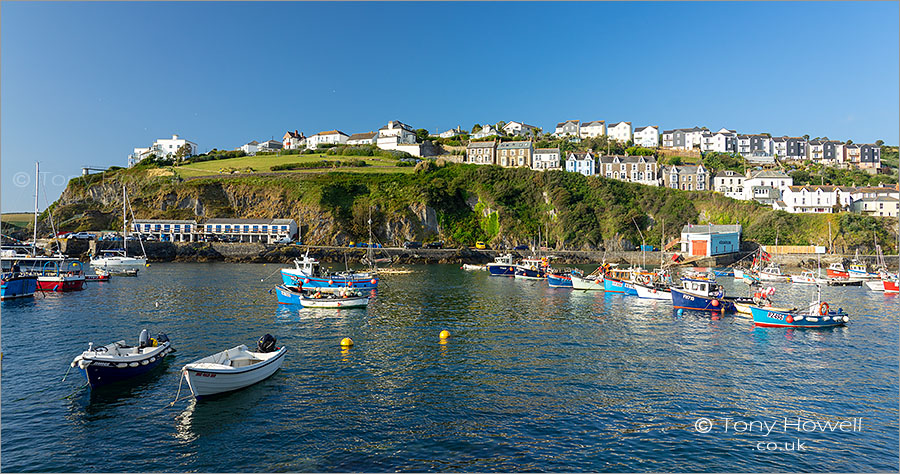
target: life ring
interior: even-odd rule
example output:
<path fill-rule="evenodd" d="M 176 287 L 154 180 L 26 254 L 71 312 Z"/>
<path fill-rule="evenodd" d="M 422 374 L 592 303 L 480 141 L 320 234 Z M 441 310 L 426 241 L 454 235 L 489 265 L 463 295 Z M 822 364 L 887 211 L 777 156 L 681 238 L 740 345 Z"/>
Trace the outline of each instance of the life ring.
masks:
<path fill-rule="evenodd" d="M 824 315 L 828 314 L 830 308 L 827 302 L 822 302 L 819 307 L 819 314 L 822 316 L 826 316 Z"/>

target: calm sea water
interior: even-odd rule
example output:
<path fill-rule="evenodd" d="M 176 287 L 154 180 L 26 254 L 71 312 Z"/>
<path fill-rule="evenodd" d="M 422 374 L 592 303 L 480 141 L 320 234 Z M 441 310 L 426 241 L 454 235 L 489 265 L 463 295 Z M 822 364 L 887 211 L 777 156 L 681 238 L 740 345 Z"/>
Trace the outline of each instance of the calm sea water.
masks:
<path fill-rule="evenodd" d="M 259 282 L 279 266 L 216 263 L 208 264 L 156 264 L 136 278 L 115 278 L 109 283 L 91 283 L 81 292 L 2 304 L 2 471 L 194 471 L 217 472 L 339 471 L 865 471 L 898 470 L 898 324 L 900 300 L 860 288 L 825 288 L 824 298 L 852 313 L 852 325 L 832 330 L 754 329 L 746 319 L 672 313 L 671 304 L 615 295 L 548 288 L 546 284 L 465 272 L 451 265 L 409 266 L 413 273 L 384 276 L 377 298 L 367 310 L 324 311 L 279 306 L 269 292 L 278 276 Z M 268 380 L 241 391 L 199 402 L 183 397 L 173 405 L 183 364 L 241 343 L 251 346 L 266 332 L 290 349 L 282 369 Z M 139 380 L 92 393 L 74 370 L 61 382 L 69 362 L 92 342 L 136 341 L 141 328 L 168 333 L 178 351 L 167 366 Z M 778 284 L 777 301 L 807 301 L 815 290 Z M 862 423 L 833 432 L 815 428 L 861 417 Z M 696 423 L 703 416 L 714 423 L 709 433 L 698 433 Z M 746 286 L 723 277 L 724 285 L 746 295 Z M 356 346 L 342 351 L 339 340 L 351 336 Z M 762 423 L 777 423 L 771 433 L 760 432 Z M 445 328 L 452 336 L 440 344 L 438 333 Z M 778 443 L 779 451 L 766 451 L 766 443 Z"/>

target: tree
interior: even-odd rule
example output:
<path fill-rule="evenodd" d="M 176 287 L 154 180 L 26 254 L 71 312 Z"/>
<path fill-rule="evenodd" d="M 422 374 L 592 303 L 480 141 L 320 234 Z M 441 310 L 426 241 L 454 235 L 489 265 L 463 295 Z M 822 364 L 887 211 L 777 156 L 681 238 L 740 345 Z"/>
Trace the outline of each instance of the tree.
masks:
<path fill-rule="evenodd" d="M 178 148 L 174 156 L 178 159 L 182 159 L 192 155 L 192 149 L 189 144 L 185 143 L 185 144 Z"/>
<path fill-rule="evenodd" d="M 884 145 L 884 141 L 879 139 L 875 141 L 875 145 L 878 147 L 882 147 Z"/>
<path fill-rule="evenodd" d="M 808 141 L 810 137 L 810 135 L 808 134 L 804 134 L 802 137 L 806 140 Z"/>
<path fill-rule="evenodd" d="M 850 139 L 849 138 L 846 142 L 847 145 L 852 145 L 853 143 L 854 142 Z"/>
<path fill-rule="evenodd" d="M 423 142 L 427 139 L 430 134 L 429 133 L 426 129 L 420 128 L 415 130 L 416 137 L 418 142 Z"/>
<path fill-rule="evenodd" d="M 506 124 L 506 122 L 504 121 L 499 121 L 495 126 L 499 133 L 501 133 L 503 132 L 503 128 Z"/>
<path fill-rule="evenodd" d="M 472 126 L 471 133 L 473 134 L 479 132 L 482 128 L 482 126 L 480 124 L 476 123 Z"/>

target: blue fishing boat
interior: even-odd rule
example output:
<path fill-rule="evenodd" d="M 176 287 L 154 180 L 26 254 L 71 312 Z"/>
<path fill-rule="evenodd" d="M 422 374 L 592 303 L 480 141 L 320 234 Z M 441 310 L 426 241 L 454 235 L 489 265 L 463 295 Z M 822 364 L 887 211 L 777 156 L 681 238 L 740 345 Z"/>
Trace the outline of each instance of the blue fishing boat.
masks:
<path fill-rule="evenodd" d="M 321 270 L 319 262 L 307 254 L 301 259 L 295 259 L 295 268 L 281 268 L 282 281 L 285 286 L 302 287 L 308 289 L 316 289 L 326 292 L 332 292 L 341 288 L 351 288 L 363 290 L 377 289 L 378 279 L 374 274 L 367 272 L 355 272 L 351 271 L 341 272 L 325 272 Z"/>
<path fill-rule="evenodd" d="M 732 270 L 725 268 L 721 269 L 713 269 L 713 272 L 716 277 L 724 276 L 725 277 L 735 277 L 735 272 Z"/>
<path fill-rule="evenodd" d="M 95 388 L 141 375 L 151 371 L 162 363 L 165 356 L 174 351 L 167 336 L 161 333 L 155 338 L 150 337 L 148 331 L 145 329 L 141 331 L 137 346 L 130 346 L 123 340 L 103 346 L 94 347 L 92 342 L 89 348 L 71 362 L 71 367 L 79 369 L 85 377 L 90 387 Z"/>
<path fill-rule="evenodd" d="M 512 254 L 506 254 L 506 255 L 495 257 L 494 262 L 486 264 L 486 268 L 491 276 L 504 276 L 513 277 L 515 274 L 515 267 Z"/>
<path fill-rule="evenodd" d="M 736 309 L 733 302 L 734 298 L 728 299 L 725 295 L 725 290 L 713 280 L 682 278 L 682 288 L 677 288 L 673 287 L 671 290 L 673 305 L 674 308 L 701 311 L 734 313 Z"/>
<path fill-rule="evenodd" d="M 279 285 L 273 290 L 276 296 L 279 304 L 294 305 L 300 305 L 306 307 L 333 308 L 345 308 L 366 307 L 370 299 L 364 295 L 362 291 L 352 289 L 342 288 L 333 293 L 323 293 L 319 289 L 309 290 L 305 288 L 293 287 L 283 285 Z"/>
<path fill-rule="evenodd" d="M 629 269 L 611 269 L 604 278 L 604 287 L 605 291 L 615 293 L 623 293 L 627 295 L 637 296 L 638 294 L 635 283 L 638 274 L 644 274 L 643 270 L 639 268 L 631 268 Z"/>
<path fill-rule="evenodd" d="M 826 328 L 846 325 L 850 320 L 849 315 L 840 308 L 836 311 L 831 310 L 827 302 L 814 301 L 806 311 L 781 311 L 755 306 L 750 306 L 755 326 L 769 327 L 812 328 Z"/>
<path fill-rule="evenodd" d="M 573 284 L 572 275 L 577 273 L 573 271 L 568 272 L 551 270 L 547 274 L 548 286 L 556 288 L 573 288 Z"/>
<path fill-rule="evenodd" d="M 0 300 L 5 300 L 24 297 L 29 297 L 33 296 L 37 289 L 37 275 L 29 275 L 16 272 L 3 273 L 0 279 Z"/>
<path fill-rule="evenodd" d="M 521 260 L 515 267 L 515 278 L 520 279 L 546 279 L 547 275 L 548 263 L 546 258 L 539 259 L 535 258 Z"/>

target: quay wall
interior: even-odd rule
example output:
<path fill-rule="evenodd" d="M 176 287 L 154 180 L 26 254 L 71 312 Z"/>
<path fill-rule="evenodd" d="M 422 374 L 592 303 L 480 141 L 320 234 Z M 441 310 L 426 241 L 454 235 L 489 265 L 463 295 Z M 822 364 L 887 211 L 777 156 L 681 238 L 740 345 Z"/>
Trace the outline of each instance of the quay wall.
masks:
<path fill-rule="evenodd" d="M 205 262 L 210 261 L 276 263 L 289 263 L 309 251 L 309 255 L 324 262 L 357 263 L 366 255 L 367 249 L 340 247 L 288 245 L 272 245 L 260 243 L 194 242 L 144 242 L 143 246 L 150 262 Z M 480 250 L 468 248 L 452 249 L 420 249 L 387 248 L 375 250 L 376 257 L 392 256 L 397 263 L 483 264 L 493 261 L 494 257 L 511 252 L 516 259 L 533 255 L 531 251 Z M 573 264 L 598 264 L 604 261 L 611 263 L 656 266 L 662 261 L 670 263 L 673 253 L 669 252 L 611 251 L 546 250 L 543 254 L 555 257 L 552 261 L 556 265 Z M 70 239 L 59 242 L 62 252 L 85 260 L 104 249 L 121 248 L 122 242 L 79 241 Z M 817 265 L 816 256 L 808 254 L 777 254 L 773 260 L 789 269 L 807 268 L 814 269 Z M 706 258 L 691 262 L 689 266 L 708 267 L 722 267 L 727 266 L 745 257 L 748 264 L 753 252 L 746 251 L 738 253 Z M 823 268 L 834 262 L 848 262 L 852 255 L 827 254 L 819 256 L 818 263 Z M 140 255 L 142 246 L 136 241 L 128 241 L 128 255 Z M 897 256 L 885 256 L 890 268 L 897 269 Z M 875 256 L 860 256 L 861 260 L 873 266 L 877 263 Z M 49 242 L 45 241 L 44 246 L 49 248 Z"/>

